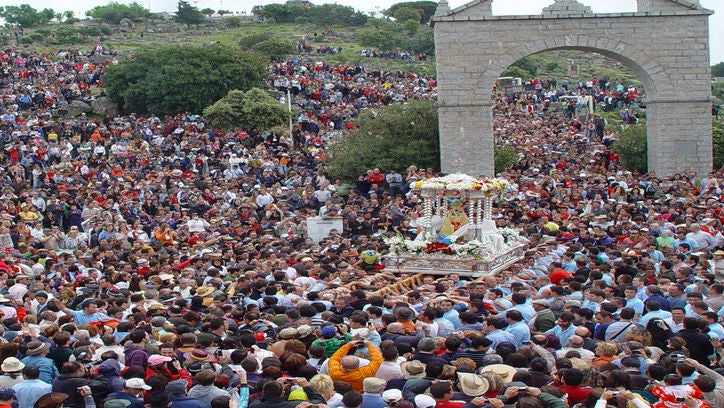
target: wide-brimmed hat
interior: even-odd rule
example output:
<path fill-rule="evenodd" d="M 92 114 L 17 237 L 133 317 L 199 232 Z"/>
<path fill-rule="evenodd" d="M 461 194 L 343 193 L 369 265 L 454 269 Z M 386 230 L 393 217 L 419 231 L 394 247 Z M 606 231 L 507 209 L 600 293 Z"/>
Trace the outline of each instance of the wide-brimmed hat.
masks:
<path fill-rule="evenodd" d="M 202 286 L 196 290 L 195 296 L 206 297 L 211 295 L 215 290 L 214 288 L 206 286 Z"/>
<path fill-rule="evenodd" d="M 410 379 L 417 378 L 421 378 L 425 377 L 426 373 L 426 365 L 418 360 L 413 360 L 400 363 L 400 368 L 405 378 Z"/>
<path fill-rule="evenodd" d="M 69 398 L 68 394 L 57 392 L 51 392 L 40 397 L 34 404 L 33 408 L 58 408 L 62 407 L 64 401 Z"/>
<path fill-rule="evenodd" d="M 463 393 L 468 396 L 476 397 L 484 394 L 488 391 L 489 387 L 489 382 L 484 378 L 479 375 L 471 373 L 458 373 L 459 382 L 460 388 Z"/>
<path fill-rule="evenodd" d="M 36 340 L 35 340 L 28 343 L 27 350 L 25 354 L 29 356 L 36 356 L 41 354 L 50 348 L 49 344 Z"/>
<path fill-rule="evenodd" d="M 724 250 L 718 250 L 714 252 L 713 255 L 717 255 L 721 256 L 724 255 Z"/>
<path fill-rule="evenodd" d="M 209 361 L 211 358 L 210 354 L 205 351 L 206 350 L 199 349 L 195 349 L 188 353 L 187 354 L 187 359 L 190 361 Z"/>
<path fill-rule="evenodd" d="M 14 357 L 7 357 L 3 362 L 0 368 L 3 372 L 7 373 L 16 372 L 20 372 L 26 366 L 21 361 Z"/>
<path fill-rule="evenodd" d="M 512 381 L 514 376 L 517 372 L 516 368 L 509 365 L 503 364 L 494 364 L 483 367 L 482 372 L 491 372 L 496 374 L 503 379 L 504 383 L 508 383 Z"/>

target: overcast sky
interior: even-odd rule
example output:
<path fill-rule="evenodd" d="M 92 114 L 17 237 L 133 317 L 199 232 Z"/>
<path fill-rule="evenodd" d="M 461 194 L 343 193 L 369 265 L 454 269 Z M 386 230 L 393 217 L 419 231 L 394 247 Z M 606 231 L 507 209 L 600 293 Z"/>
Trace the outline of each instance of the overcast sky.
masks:
<path fill-rule="evenodd" d="M 716 12 L 710 19 L 711 56 L 712 64 L 724 61 L 724 0 L 699 0 L 703 6 Z M 98 5 L 108 4 L 111 0 L 65 0 L 61 2 L 54 0 L 0 0 L 0 5 L 19 4 L 29 4 L 36 9 L 53 8 L 56 12 L 70 9 L 74 11 L 77 16 L 84 16 L 86 11 Z M 543 7 L 553 3 L 553 0 L 498 0 L 493 2 L 493 11 L 495 15 L 516 15 L 539 14 Z M 286 0 L 190 0 L 190 4 L 194 4 L 200 9 L 208 7 L 216 10 L 223 9 L 235 12 L 249 12 L 254 5 L 263 4 L 282 3 Z M 635 11 L 636 7 L 636 0 L 578 0 L 582 3 L 592 7 L 593 11 L 601 13 L 610 12 Z M 334 3 L 351 6 L 363 12 L 382 11 L 401 0 L 342 0 L 334 1 L 312 0 L 313 4 Z M 155 12 L 165 11 L 172 12 L 177 9 L 177 0 L 138 0 L 140 4 Z M 467 0 L 448 0 L 452 8 L 466 4 Z M 133 0 L 115 0 L 120 3 L 129 4 Z"/>

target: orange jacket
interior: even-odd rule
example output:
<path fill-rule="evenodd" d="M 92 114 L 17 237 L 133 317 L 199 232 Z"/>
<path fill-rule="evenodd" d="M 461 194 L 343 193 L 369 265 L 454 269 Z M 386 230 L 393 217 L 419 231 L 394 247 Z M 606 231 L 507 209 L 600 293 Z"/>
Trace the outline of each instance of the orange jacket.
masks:
<path fill-rule="evenodd" d="M 370 344 L 368 350 L 370 357 L 370 361 L 369 365 L 349 371 L 343 369 L 341 365 L 342 358 L 347 355 L 351 347 L 351 343 L 347 343 L 339 348 L 329 359 L 328 368 L 330 377 L 335 381 L 341 381 L 349 383 L 353 390 L 362 393 L 363 389 L 362 383 L 365 378 L 374 377 L 383 360 L 382 354 L 376 346 Z"/>

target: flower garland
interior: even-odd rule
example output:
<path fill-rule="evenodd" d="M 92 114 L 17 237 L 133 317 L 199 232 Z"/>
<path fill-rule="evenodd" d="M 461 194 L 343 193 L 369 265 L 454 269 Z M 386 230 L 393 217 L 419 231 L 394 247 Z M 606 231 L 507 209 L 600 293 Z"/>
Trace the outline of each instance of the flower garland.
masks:
<path fill-rule="evenodd" d="M 483 242 L 478 240 L 474 240 L 461 244 L 452 244 L 430 240 L 407 240 L 399 235 L 391 237 L 383 237 L 384 242 L 390 247 L 392 253 L 399 255 L 408 254 L 413 254 L 418 255 L 427 254 L 431 255 L 438 254 L 457 257 L 472 257 L 480 259 L 484 259 L 489 257 L 493 254 L 492 245 L 488 242 Z"/>
<path fill-rule="evenodd" d="M 486 193 L 502 192 L 510 187 L 510 183 L 505 179 L 501 178 L 488 179 L 488 178 L 479 179 L 463 174 L 453 174 L 445 176 L 417 181 L 411 184 L 411 188 L 417 190 L 430 189 L 434 190 L 457 191 L 480 191 Z"/>

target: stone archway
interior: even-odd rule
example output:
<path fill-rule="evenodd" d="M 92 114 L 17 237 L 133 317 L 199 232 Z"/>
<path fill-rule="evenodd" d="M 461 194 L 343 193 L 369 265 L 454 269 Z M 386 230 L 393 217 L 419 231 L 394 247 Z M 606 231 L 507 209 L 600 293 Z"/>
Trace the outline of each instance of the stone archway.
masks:
<path fill-rule="evenodd" d="M 446 0 L 441 0 L 433 20 L 434 25 L 438 83 L 438 105 L 442 171 L 492 176 L 494 172 L 492 108 L 491 92 L 497 78 L 511 64 L 526 56 L 546 51 L 567 49 L 594 52 L 616 60 L 635 72 L 644 85 L 647 95 L 647 129 L 649 169 L 661 174 L 670 174 L 689 169 L 705 174 L 712 168 L 711 112 L 711 87 L 708 16 L 714 13 L 701 7 L 698 1 L 680 0 L 637 0 L 637 12 L 595 14 L 587 7 L 574 0 L 559 0 L 544 9 L 541 15 L 527 16 L 493 16 L 491 0 L 476 0 L 451 11 Z"/>

